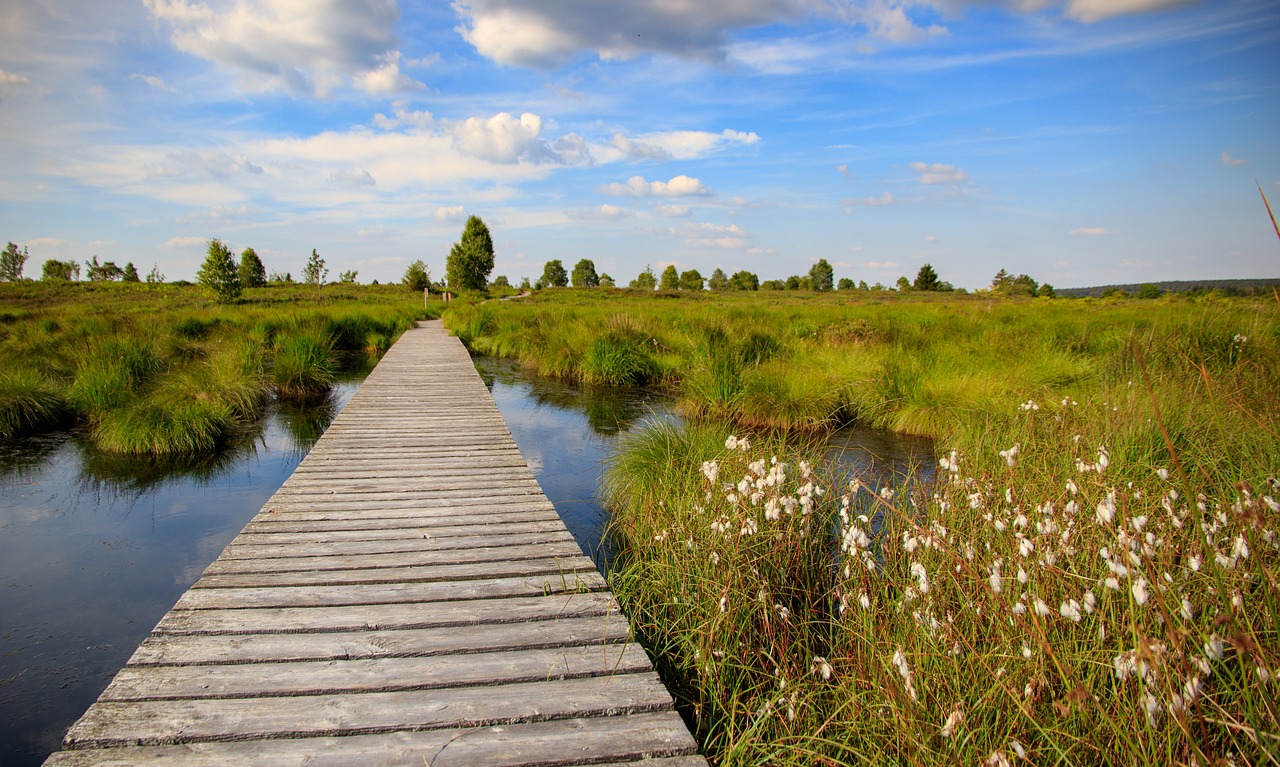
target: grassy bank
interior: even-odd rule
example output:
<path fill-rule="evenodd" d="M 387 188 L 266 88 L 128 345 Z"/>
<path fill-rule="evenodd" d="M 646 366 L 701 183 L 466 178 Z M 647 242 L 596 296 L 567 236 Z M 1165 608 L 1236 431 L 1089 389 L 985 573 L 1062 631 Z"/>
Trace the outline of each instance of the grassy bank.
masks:
<path fill-rule="evenodd" d="M 1000 301 L 903 297 L 874 304 L 820 296 L 768 304 L 740 297 L 685 299 L 561 295 L 522 303 L 470 307 L 447 319 L 474 349 L 518 357 L 533 369 L 588 381 L 599 375 L 597 344 L 626 346 L 647 379 L 670 387 L 694 420 L 687 428 L 657 427 L 635 437 L 605 474 L 617 553 L 610 579 L 638 631 L 692 716 L 708 753 L 721 764 L 967 763 L 1166 764 L 1274 763 L 1280 756 L 1276 674 L 1280 672 L 1280 538 L 1278 415 L 1280 316 L 1274 301 Z M 942 458 L 939 483 L 930 488 L 866 487 L 819 464 L 812 433 L 844 421 L 935 435 Z M 752 427 L 787 427 L 760 437 Z"/>
<path fill-rule="evenodd" d="M 312 400 L 325 396 L 341 367 L 380 355 L 416 319 L 426 316 L 419 297 L 396 286 L 328 285 L 321 291 L 301 286 L 278 286 L 249 290 L 236 305 L 217 304 L 198 286 L 79 283 L 32 283 L 0 284 L 0 427 L 0 436 L 7 437 L 76 425 L 86 428 L 95 446 L 113 453 L 168 458 L 206 454 L 258 419 L 268 398 Z"/>

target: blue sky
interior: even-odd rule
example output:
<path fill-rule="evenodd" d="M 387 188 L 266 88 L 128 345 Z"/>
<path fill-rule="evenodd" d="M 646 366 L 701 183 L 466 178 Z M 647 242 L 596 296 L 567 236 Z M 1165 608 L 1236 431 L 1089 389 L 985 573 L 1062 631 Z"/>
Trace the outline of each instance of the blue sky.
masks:
<path fill-rule="evenodd" d="M 481 215 L 494 235 L 497 275 L 536 278 L 553 257 L 570 267 L 582 257 L 625 284 L 646 266 L 755 271 L 763 280 L 805 273 L 819 257 L 834 264 L 836 276 L 889 284 L 928 263 L 956 286 L 983 288 L 1001 268 L 1064 287 L 1159 280 L 1279 276 L 1280 249 L 1255 185 L 1280 204 L 1280 5 L 1262 0 L 717 0 L 481 0 L 413 3 L 390 0 L 33 0 L 0 6 L 0 237 L 29 247 L 28 277 L 48 258 L 133 261 L 144 275 L 155 264 L 170 279 L 193 279 L 209 237 L 257 250 L 270 271 L 299 272 L 315 247 L 334 273 L 355 268 L 362 282 L 398 280 L 410 262 L 422 258 L 438 277 L 468 214 Z"/>

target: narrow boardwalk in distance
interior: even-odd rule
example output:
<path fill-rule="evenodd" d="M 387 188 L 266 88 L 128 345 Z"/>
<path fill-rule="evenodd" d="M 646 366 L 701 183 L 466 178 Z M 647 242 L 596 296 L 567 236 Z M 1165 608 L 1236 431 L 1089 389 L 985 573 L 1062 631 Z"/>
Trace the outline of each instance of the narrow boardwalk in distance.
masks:
<path fill-rule="evenodd" d="M 591 560 L 583 555 L 533 477 L 463 346 L 435 321 L 402 335 L 290 478 L 163 619 L 45 764 L 59 766 L 158 763 L 177 765 L 619 765 L 640 761 L 658 767 L 706 765 L 643 649 L 630 640 L 628 623 Z"/>

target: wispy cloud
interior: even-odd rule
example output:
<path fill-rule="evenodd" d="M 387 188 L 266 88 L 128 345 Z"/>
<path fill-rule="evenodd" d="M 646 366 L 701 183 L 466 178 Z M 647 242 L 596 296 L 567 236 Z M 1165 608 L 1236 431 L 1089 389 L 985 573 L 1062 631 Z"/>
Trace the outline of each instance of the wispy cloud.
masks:
<path fill-rule="evenodd" d="M 882 195 L 859 199 L 846 199 L 842 201 L 842 206 L 846 208 L 850 208 L 862 206 L 875 207 L 880 207 L 894 204 L 895 200 L 893 195 L 890 191 L 886 191 L 881 194 Z"/>
<path fill-rule="evenodd" d="M 1069 234 L 1072 236 L 1110 236 L 1114 233 L 1103 227 L 1095 227 L 1081 227 L 1070 230 Z"/>
<path fill-rule="evenodd" d="M 958 184 L 969 180 L 966 172 L 954 165 L 937 163 L 931 164 L 920 162 L 912 162 L 909 167 L 918 174 L 919 183 L 926 185 L 945 184 Z"/>
<path fill-rule="evenodd" d="M 1220 161 L 1222 165 L 1229 167 L 1236 167 L 1244 165 L 1248 162 L 1247 159 L 1233 157 L 1226 151 L 1222 151 L 1220 155 Z"/>

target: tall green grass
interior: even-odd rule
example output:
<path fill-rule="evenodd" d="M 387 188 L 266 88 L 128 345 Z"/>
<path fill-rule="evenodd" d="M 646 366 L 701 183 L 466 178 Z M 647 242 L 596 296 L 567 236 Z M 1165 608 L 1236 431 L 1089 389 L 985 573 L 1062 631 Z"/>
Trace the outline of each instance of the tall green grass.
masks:
<path fill-rule="evenodd" d="M 609 581 L 715 764 L 1262 764 L 1280 760 L 1280 630 L 1280 433 L 1280 309 L 1263 300 L 1060 301 L 884 296 L 874 302 L 841 296 L 782 297 L 702 296 L 677 301 L 621 294 L 560 296 L 458 309 L 447 318 L 474 350 L 513 356 L 533 370 L 588 381 L 590 351 L 618 320 L 645 330 L 645 346 L 690 422 L 653 426 L 627 442 L 605 472 L 614 551 Z M 822 465 L 815 439 L 834 426 L 850 423 L 934 436 L 942 459 L 936 485 L 870 486 Z"/>
<path fill-rule="evenodd" d="M 381 355 L 412 322 L 438 312 L 397 287 L 335 286 L 320 293 L 277 287 L 251 290 L 234 306 L 211 304 L 198 288 L 167 285 L 149 291 L 132 285 L 9 283 L 0 285 L 0 306 L 8 319 L 0 329 L 0 433 L 6 436 L 50 430 L 74 423 L 84 424 L 99 451 L 191 462 L 205 461 L 258 419 L 270 395 L 307 398 L 324 395 L 344 366 L 364 366 L 368 355 Z"/>

